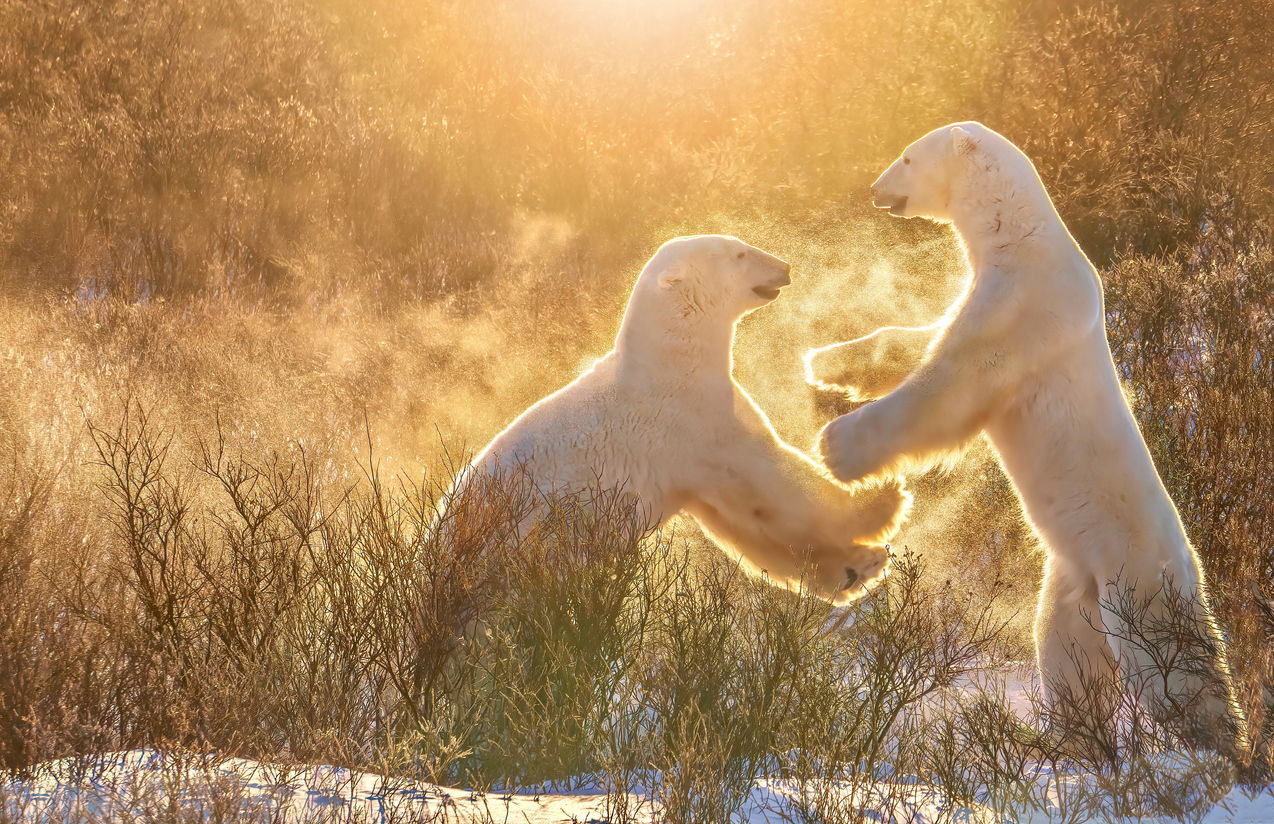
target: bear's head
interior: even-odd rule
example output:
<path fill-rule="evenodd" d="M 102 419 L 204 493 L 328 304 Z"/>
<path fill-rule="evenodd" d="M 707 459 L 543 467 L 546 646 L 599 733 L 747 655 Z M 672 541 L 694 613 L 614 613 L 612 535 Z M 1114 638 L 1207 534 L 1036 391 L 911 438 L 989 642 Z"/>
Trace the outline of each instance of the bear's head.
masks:
<path fill-rule="evenodd" d="M 889 209 L 891 214 L 904 217 L 923 217 L 939 221 L 952 221 L 951 208 L 952 199 L 978 171 L 995 146 L 1013 145 L 990 129 L 977 122 L 970 121 L 945 126 L 930 132 L 907 147 L 902 154 L 871 186 L 875 207 Z"/>
<path fill-rule="evenodd" d="M 777 298 L 781 288 L 791 283 L 790 266 L 787 262 L 731 236 L 717 235 L 702 235 L 676 238 L 663 244 L 641 271 L 633 297 L 648 302 L 654 302 L 668 310 L 671 318 L 692 322 L 703 320 L 732 324 L 745 314 L 763 306 Z"/>

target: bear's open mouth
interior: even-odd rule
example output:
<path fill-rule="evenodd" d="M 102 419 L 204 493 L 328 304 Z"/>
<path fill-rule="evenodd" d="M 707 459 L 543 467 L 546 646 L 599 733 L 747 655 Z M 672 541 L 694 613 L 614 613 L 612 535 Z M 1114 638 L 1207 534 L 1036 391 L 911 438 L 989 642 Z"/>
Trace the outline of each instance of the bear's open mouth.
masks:
<path fill-rule="evenodd" d="M 908 200 L 908 196 L 882 195 L 875 196 L 873 203 L 878 208 L 885 208 L 889 209 L 890 213 L 897 216 L 902 214 L 905 209 Z"/>
<path fill-rule="evenodd" d="M 780 289 L 764 286 L 755 286 L 752 291 L 759 296 L 767 300 L 771 301 L 777 298 L 780 294 Z"/>

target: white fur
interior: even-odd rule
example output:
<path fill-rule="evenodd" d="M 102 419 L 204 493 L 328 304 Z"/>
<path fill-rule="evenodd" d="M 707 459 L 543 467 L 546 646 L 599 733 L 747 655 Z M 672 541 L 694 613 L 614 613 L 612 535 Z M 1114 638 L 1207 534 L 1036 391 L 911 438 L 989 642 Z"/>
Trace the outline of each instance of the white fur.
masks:
<path fill-rule="evenodd" d="M 466 484 L 474 470 L 489 476 L 514 468 L 525 472 L 542 491 L 570 494 L 594 486 L 635 493 L 652 527 L 681 511 L 689 513 L 722 547 L 777 583 L 798 587 L 806 551 L 816 570 L 805 587 L 838 604 L 856 597 L 885 573 L 890 559 L 884 543 L 897 531 L 910 499 L 898 484 L 853 492 L 835 483 L 809 458 L 781 442 L 763 413 L 731 377 L 734 324 L 745 314 L 769 303 L 790 280 L 787 263 L 729 236 L 700 236 L 670 240 L 650 259 L 637 279 L 613 350 L 578 379 L 530 407 L 484 449 L 460 483 Z"/>
<path fill-rule="evenodd" d="M 1139 596 L 1154 596 L 1167 584 L 1203 604 L 1196 617 L 1220 647 L 1208 615 L 1201 569 L 1121 390 L 1105 334 L 1100 277 L 1064 226 L 1029 159 L 1005 138 L 978 123 L 966 122 L 937 129 L 910 145 L 873 185 L 876 205 L 904 217 L 920 216 L 951 223 L 964 246 L 973 275 L 965 293 L 937 327 L 893 329 L 807 354 L 811 382 L 849 386 L 856 359 L 867 380 L 851 390 L 858 399 L 881 398 L 827 424 L 820 437 L 820 453 L 832 474 L 847 483 L 952 461 L 978 434 L 986 432 L 1049 554 L 1036 622 L 1037 660 L 1050 700 L 1062 689 L 1080 690 L 1077 658 L 1104 678 L 1114 677 L 1117 666 L 1128 679 L 1151 664 L 1143 651 L 1113 649 L 1101 631 L 1112 618 L 1098 603 L 1113 594 L 1111 581 L 1134 585 Z M 1214 695 L 1204 702 L 1205 720 L 1233 728 L 1237 717 L 1228 697 Z M 1147 683 L 1150 696 L 1197 689 L 1198 679 L 1175 677 L 1167 684 Z M 1224 683 L 1225 665 L 1219 654 L 1215 664 Z"/>

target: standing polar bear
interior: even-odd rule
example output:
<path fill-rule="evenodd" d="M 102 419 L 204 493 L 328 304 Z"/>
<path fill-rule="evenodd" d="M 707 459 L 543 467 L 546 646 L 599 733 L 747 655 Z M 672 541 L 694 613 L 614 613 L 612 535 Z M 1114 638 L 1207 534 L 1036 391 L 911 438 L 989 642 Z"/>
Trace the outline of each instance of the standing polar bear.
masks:
<path fill-rule="evenodd" d="M 1234 704 L 1220 642 L 1208 612 L 1200 566 L 1123 395 L 1105 336 L 1103 298 L 1099 277 L 1062 222 L 1029 159 L 1004 137 L 974 121 L 939 128 L 911 144 L 874 184 L 875 205 L 903 217 L 924 217 L 953 224 L 972 268 L 971 285 L 938 325 L 916 329 L 889 327 L 857 340 L 812 351 L 806 357 L 809 379 L 818 385 L 846 387 L 855 400 L 881 398 L 827 424 L 818 447 L 828 469 L 843 482 L 899 475 L 907 470 L 955 460 L 977 435 L 985 431 L 1048 553 L 1035 627 L 1038 665 L 1049 702 L 1056 708 L 1063 694 L 1099 710 L 1094 684 L 1111 684 L 1120 672 L 1154 708 L 1188 699 L 1192 707 L 1185 735 L 1233 754 L 1242 743 L 1242 720 Z M 1143 618 L 1163 622 L 1172 601 L 1189 603 L 1195 632 L 1209 650 L 1201 672 L 1182 667 L 1165 678 L 1156 673 L 1158 651 L 1138 643 L 1125 611 L 1108 608 L 1120 601 L 1115 582 L 1148 600 Z"/>
<path fill-rule="evenodd" d="M 732 377 L 732 349 L 735 326 L 742 316 L 773 301 L 791 281 L 788 263 L 730 236 L 699 236 L 674 239 L 664 244 L 643 268 L 634 287 L 613 350 L 572 383 L 534 404 L 497 436 L 462 474 L 456 488 L 510 471 L 524 474 L 544 494 L 571 494 L 595 486 L 634 493 L 650 526 L 658 526 L 680 511 L 689 512 L 713 539 L 753 571 L 764 572 L 775 582 L 793 588 L 801 584 L 806 551 L 813 570 L 805 588 L 838 604 L 857 597 L 887 570 L 890 555 L 883 543 L 896 533 L 910 499 L 899 484 L 854 492 L 833 482 L 812 460 L 780 441 L 766 417 Z"/>

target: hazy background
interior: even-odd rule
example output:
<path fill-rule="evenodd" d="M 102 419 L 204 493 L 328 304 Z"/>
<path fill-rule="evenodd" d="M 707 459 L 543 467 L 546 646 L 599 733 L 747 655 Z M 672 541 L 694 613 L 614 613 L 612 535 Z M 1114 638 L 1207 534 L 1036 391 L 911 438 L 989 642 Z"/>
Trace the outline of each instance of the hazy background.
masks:
<path fill-rule="evenodd" d="M 1104 277 L 1112 348 L 1159 469 L 1215 582 L 1221 615 L 1239 645 L 1259 643 L 1251 600 L 1274 576 L 1274 378 L 1270 217 L 1274 206 L 1274 6 L 1264 2 L 767 2 L 703 0 L 544 3 L 0 3 L 0 486 L 11 493 L 0 512 L 0 540 L 15 561 L 0 568 L 0 602 L 67 590 L 68 569 L 87 579 L 109 567 L 116 541 L 87 424 L 116 427 L 128 403 L 141 404 L 170 443 L 169 469 L 199 495 L 193 458 L 219 427 L 230 450 L 254 460 L 305 453 L 332 489 L 363 482 L 362 466 L 378 461 L 387 477 L 445 477 L 446 454 L 480 447 L 527 405 L 571 379 L 611 345 L 633 279 L 660 242 L 680 234 L 727 232 L 790 260 L 795 284 L 739 326 L 735 373 L 790 443 L 808 450 L 819 427 L 848 406 L 803 384 L 802 352 L 889 325 L 930 322 L 959 294 L 964 264 L 949 230 L 873 211 L 867 187 L 908 142 L 942 123 L 976 118 L 1015 141 L 1034 161 L 1065 221 Z M 898 541 L 939 561 L 937 570 L 978 590 L 1003 575 L 1026 622 L 1039 568 L 1005 479 L 981 447 L 953 475 L 916 480 L 916 513 Z M 15 662 L 46 644 L 14 618 L 8 630 Z M 24 685 L 11 682 L 9 708 L 22 705 Z"/>

